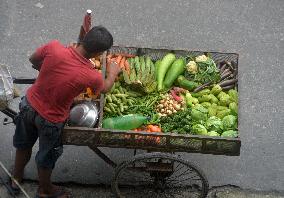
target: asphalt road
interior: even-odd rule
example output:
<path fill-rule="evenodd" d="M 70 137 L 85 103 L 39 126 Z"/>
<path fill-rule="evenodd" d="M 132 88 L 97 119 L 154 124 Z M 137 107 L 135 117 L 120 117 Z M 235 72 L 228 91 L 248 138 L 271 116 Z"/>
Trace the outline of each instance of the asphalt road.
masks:
<path fill-rule="evenodd" d="M 239 89 L 240 95 L 239 126 L 242 142 L 241 155 L 237 157 L 231 157 L 195 154 L 180 154 L 185 158 L 196 164 L 204 171 L 208 178 L 211 186 L 230 184 L 257 190 L 283 190 L 284 182 L 284 134 L 284 87 L 283 83 L 284 75 L 283 69 L 284 55 L 284 0 L 256 0 L 252 1 L 242 0 L 237 1 L 225 0 L 208 1 L 186 0 L 171 1 L 161 0 L 145 0 L 139 1 L 123 0 L 100 0 L 92 1 L 60 0 L 56 1 L 50 0 L 41 1 L 33 0 L 20 1 L 12 0 L 0 0 L 0 62 L 9 65 L 12 74 L 17 77 L 22 76 L 31 77 L 36 75 L 28 61 L 28 56 L 40 45 L 52 39 L 58 39 L 66 44 L 72 41 L 76 40 L 85 10 L 91 8 L 94 12 L 94 23 L 104 25 L 113 33 L 116 45 L 154 47 L 185 48 L 195 50 L 235 52 L 239 53 Z M 58 163 L 54 173 L 54 180 L 59 181 L 73 181 L 85 183 L 109 183 L 113 170 L 86 147 L 66 146 L 64 154 Z M 14 151 L 12 144 L 12 138 L 14 126 L 0 126 L 0 160 L 9 167 L 13 163 Z M 112 158 L 118 161 L 131 157 L 133 151 L 121 149 L 104 149 Z M 29 163 L 26 173 L 26 178 L 36 178 L 35 165 L 33 160 Z M 26 87 L 21 87 L 23 94 Z M 16 109 L 17 101 L 13 105 Z M 5 117 L 0 115 L 1 120 Z"/>

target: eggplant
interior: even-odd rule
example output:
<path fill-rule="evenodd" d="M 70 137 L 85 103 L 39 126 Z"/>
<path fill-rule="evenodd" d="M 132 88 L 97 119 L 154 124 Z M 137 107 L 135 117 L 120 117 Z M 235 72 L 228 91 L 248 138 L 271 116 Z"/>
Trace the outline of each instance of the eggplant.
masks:
<path fill-rule="evenodd" d="M 222 77 L 225 73 L 230 72 L 230 69 L 225 69 L 221 74 Z"/>
<path fill-rule="evenodd" d="M 229 85 L 224 87 L 222 87 L 222 91 L 227 91 L 234 88 L 235 87 L 234 83 L 233 85 Z"/>
<path fill-rule="evenodd" d="M 233 85 L 239 80 L 235 79 L 229 79 L 231 80 L 226 80 L 218 84 L 222 87 L 225 87 L 231 85 Z"/>
<path fill-rule="evenodd" d="M 225 70 L 227 66 L 227 64 L 223 64 L 221 68 L 220 69 L 220 73 L 222 74 Z"/>
<path fill-rule="evenodd" d="M 213 82 L 208 82 L 194 89 L 193 93 L 194 91 L 194 93 L 198 92 L 211 85 Z"/>
<path fill-rule="evenodd" d="M 225 73 L 221 76 L 220 82 L 221 81 L 227 78 L 231 75 L 233 74 L 229 71 Z"/>

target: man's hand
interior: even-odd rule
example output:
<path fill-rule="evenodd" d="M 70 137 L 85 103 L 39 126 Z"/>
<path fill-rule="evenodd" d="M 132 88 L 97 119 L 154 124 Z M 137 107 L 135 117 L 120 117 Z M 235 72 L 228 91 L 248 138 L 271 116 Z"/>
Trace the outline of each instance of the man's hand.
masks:
<path fill-rule="evenodd" d="M 112 87 L 114 83 L 116 78 L 119 74 L 121 71 L 120 67 L 119 66 L 116 62 L 109 62 L 111 63 L 107 63 L 106 70 L 106 74 L 107 76 L 104 83 L 104 88 L 103 93 L 107 93 Z"/>
<path fill-rule="evenodd" d="M 106 70 L 107 76 L 114 75 L 116 77 L 121 71 L 120 67 L 119 66 L 116 62 L 109 62 L 111 63 L 107 63 L 106 68 Z"/>

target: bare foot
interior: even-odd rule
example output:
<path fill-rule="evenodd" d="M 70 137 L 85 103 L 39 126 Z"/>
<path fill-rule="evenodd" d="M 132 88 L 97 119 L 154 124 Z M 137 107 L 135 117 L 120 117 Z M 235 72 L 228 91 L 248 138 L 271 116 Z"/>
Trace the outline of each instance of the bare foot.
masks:
<path fill-rule="evenodd" d="M 49 196 L 54 196 L 58 198 L 70 198 L 71 196 L 71 194 L 69 192 L 65 191 L 66 190 L 62 187 L 54 185 L 52 185 L 51 190 L 47 192 L 49 193 L 44 193 L 43 189 L 41 187 L 39 190 L 38 194 L 40 198 L 42 197 L 43 198 Z"/>

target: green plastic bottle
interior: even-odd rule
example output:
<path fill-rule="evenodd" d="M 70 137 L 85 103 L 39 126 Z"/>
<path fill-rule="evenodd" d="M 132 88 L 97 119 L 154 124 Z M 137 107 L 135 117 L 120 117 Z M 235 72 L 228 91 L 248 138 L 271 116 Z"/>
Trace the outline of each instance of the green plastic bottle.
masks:
<path fill-rule="evenodd" d="M 133 129 L 138 128 L 145 123 L 148 119 L 149 118 L 138 114 L 130 114 L 128 115 L 121 116 L 110 118 L 104 119 L 103 122 L 102 127 L 108 129 L 114 129 L 125 130 L 129 130 Z"/>

